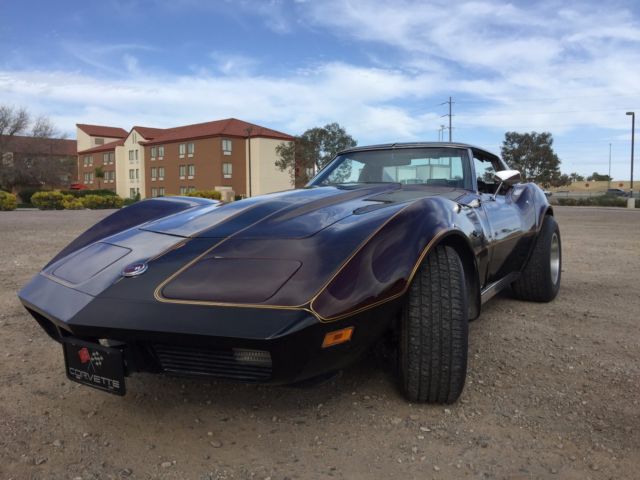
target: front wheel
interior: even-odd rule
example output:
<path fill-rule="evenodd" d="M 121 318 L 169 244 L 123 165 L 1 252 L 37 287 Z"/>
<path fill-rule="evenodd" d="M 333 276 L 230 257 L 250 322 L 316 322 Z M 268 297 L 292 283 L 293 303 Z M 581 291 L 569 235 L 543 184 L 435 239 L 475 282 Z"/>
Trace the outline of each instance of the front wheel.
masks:
<path fill-rule="evenodd" d="M 464 386 L 467 368 L 468 338 L 467 292 L 463 267 L 459 256 L 453 248 L 446 246 L 437 246 L 427 257 L 417 272 L 409 290 L 400 323 L 399 354 L 400 386 L 407 398 L 414 402 L 443 403 L 453 403 L 459 398 Z"/>
<path fill-rule="evenodd" d="M 522 300 L 541 302 L 549 302 L 556 297 L 560 287 L 562 258 L 560 233 L 558 225 L 553 217 L 548 215 L 544 218 L 542 227 L 537 237 L 533 252 L 520 276 L 512 285 L 512 291 L 515 297 Z"/>

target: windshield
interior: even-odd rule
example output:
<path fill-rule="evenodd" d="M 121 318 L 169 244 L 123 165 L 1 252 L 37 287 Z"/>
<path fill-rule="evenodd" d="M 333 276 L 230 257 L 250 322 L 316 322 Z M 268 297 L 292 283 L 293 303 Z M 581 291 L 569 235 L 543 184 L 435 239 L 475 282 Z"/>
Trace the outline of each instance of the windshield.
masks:
<path fill-rule="evenodd" d="M 424 148 L 414 148 L 362 151 L 351 152 L 339 156 L 309 184 L 315 186 L 366 183 L 386 183 L 419 184 L 446 186 L 457 188 L 469 188 L 471 184 L 471 176 L 467 150 L 463 149 L 426 147 Z"/>

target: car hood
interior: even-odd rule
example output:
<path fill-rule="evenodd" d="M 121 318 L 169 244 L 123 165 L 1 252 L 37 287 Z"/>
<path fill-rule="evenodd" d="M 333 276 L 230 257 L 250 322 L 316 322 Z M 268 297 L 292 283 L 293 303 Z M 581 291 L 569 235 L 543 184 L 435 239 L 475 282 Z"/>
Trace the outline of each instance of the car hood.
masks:
<path fill-rule="evenodd" d="M 443 196 L 454 200 L 463 195 L 463 191 L 447 187 L 433 186 L 407 186 L 399 184 L 359 184 L 351 186 L 332 186 L 307 188 L 264 195 L 226 204 L 219 204 L 181 213 L 143 225 L 141 229 L 153 232 L 185 237 L 212 238 L 224 238 L 232 235 L 238 238 L 256 239 L 261 238 L 303 238 L 311 236 L 341 220 L 352 215 L 360 215 L 395 204 L 409 202 L 430 196 Z"/>

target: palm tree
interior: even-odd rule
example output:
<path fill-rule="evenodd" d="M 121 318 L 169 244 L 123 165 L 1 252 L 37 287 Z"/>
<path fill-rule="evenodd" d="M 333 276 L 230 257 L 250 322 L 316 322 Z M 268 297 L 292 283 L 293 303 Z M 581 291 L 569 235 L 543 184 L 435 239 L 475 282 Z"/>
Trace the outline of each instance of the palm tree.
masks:
<path fill-rule="evenodd" d="M 105 175 L 105 173 L 102 166 L 97 166 L 94 171 L 95 178 L 97 179 L 98 183 L 98 189 L 101 189 L 101 179 L 104 179 Z"/>

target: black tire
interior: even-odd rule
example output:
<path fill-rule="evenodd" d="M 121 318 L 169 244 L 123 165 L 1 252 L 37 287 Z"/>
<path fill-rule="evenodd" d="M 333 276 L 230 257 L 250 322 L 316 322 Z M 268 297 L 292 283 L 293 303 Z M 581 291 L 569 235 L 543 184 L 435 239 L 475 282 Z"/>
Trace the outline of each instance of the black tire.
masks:
<path fill-rule="evenodd" d="M 466 378 L 468 347 L 468 301 L 463 267 L 459 256 L 453 248 L 446 246 L 437 246 L 426 258 L 420 267 L 410 287 L 400 322 L 399 349 L 399 372 L 401 388 L 408 399 L 413 402 L 443 403 L 448 404 L 455 402 L 462 392 Z"/>
<path fill-rule="evenodd" d="M 560 287 L 562 260 L 560 233 L 557 222 L 552 216 L 546 215 L 542 227 L 537 237 L 535 246 L 526 266 L 518 279 L 512 283 L 512 291 L 515 298 L 528 301 L 543 302 L 549 302 L 556 297 Z"/>

